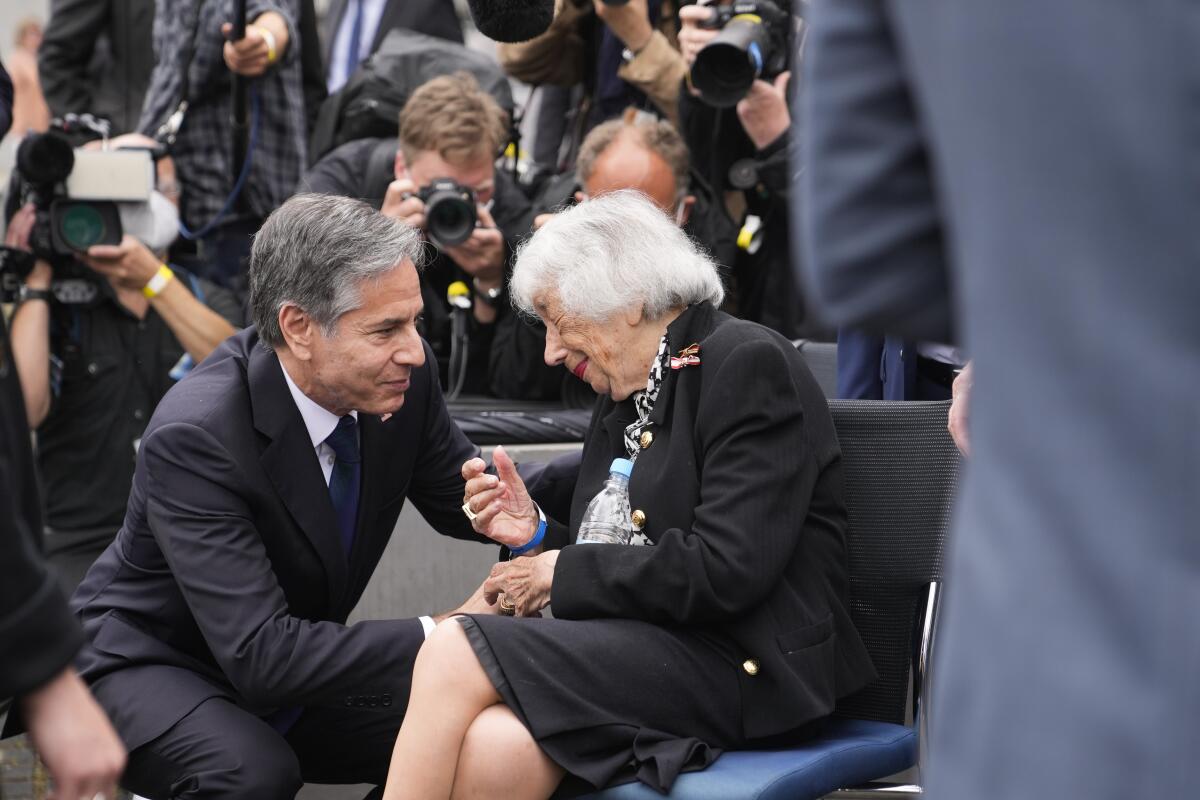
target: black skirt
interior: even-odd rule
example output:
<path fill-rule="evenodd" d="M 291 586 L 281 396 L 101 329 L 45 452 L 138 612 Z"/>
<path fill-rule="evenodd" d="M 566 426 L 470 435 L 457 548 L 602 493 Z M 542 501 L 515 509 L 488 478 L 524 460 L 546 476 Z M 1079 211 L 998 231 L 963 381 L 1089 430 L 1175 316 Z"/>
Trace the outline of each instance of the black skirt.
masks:
<path fill-rule="evenodd" d="M 737 669 L 711 645 L 691 632 L 622 619 L 572 620 L 478 616 L 459 618 L 478 657 L 501 697 L 532 733 L 544 752 L 569 774 L 557 797 L 638 779 L 665 794 L 681 772 L 706 768 L 722 751 L 743 745 Z"/>

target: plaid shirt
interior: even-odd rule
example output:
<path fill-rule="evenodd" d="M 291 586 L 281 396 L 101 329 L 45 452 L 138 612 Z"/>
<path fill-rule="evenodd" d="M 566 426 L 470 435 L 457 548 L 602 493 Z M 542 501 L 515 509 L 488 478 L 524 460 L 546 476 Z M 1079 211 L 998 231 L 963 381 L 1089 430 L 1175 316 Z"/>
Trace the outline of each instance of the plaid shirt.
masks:
<path fill-rule="evenodd" d="M 193 35 L 197 3 L 201 3 L 195 37 L 195 49 L 189 72 L 189 107 L 172 152 L 182 188 L 182 217 L 191 230 L 197 230 L 215 217 L 232 189 L 231 74 L 224 62 L 221 23 L 232 20 L 232 0 L 155 0 L 154 45 L 156 64 L 145 100 L 139 130 L 151 136 L 179 105 L 186 40 Z M 258 97 L 259 128 L 251 159 L 251 168 L 243 194 L 244 205 L 258 217 L 265 217 L 293 193 L 306 163 L 305 114 L 299 53 L 298 0 L 247 0 L 247 21 L 252 21 L 265 11 L 279 12 L 288 23 L 289 45 L 280 60 L 259 77 L 249 81 L 249 95 Z"/>

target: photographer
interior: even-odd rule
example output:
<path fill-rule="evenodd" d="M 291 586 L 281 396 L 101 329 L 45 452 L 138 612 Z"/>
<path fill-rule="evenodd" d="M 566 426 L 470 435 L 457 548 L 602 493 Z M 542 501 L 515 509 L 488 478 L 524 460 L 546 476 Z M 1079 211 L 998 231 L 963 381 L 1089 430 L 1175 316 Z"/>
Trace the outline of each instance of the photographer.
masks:
<path fill-rule="evenodd" d="M 37 432 L 37 463 L 46 495 L 46 552 L 69 593 L 89 566 L 109 543 L 123 520 L 139 439 L 158 401 L 193 362 L 197 364 L 240 325 L 240 309 L 230 293 L 169 266 L 127 230 L 119 245 L 95 245 L 80 257 L 96 290 L 92 302 L 61 303 L 56 296 L 54 268 L 40 257 L 24 280 L 12 322 L 12 356 L 20 377 L 28 422 Z M 24 206 L 10 220 L 5 244 L 26 250 L 35 216 L 33 206 Z M 150 230 L 136 232 L 164 251 L 169 241 L 154 242 Z"/>
<path fill-rule="evenodd" d="M 400 113 L 400 140 L 370 139 L 352 141 L 335 149 L 314 166 L 300 184 L 305 191 L 353 196 L 381 207 L 383 213 L 420 229 L 431 246 L 433 257 L 421 275 L 426 337 L 438 357 L 442 383 L 451 391 L 450 359 L 455 348 L 452 315 L 463 315 L 467 340 L 466 369 L 461 391 L 472 394 L 491 393 L 492 383 L 488 368 L 496 325 L 512 315 L 505 290 L 506 274 L 513 247 L 531 229 L 531 206 L 508 174 L 495 169 L 495 158 L 507 138 L 507 118 L 497 103 L 465 72 L 432 79 L 415 90 Z M 456 185 L 452 193 L 468 190 L 473 213 L 455 201 L 440 207 L 434 219 L 430 209 L 436 193 L 444 198 L 451 183 Z M 465 240 L 453 245 L 439 239 L 439 219 L 453 219 Z M 447 298 L 447 290 L 456 282 L 462 282 L 470 289 L 457 310 Z M 546 370 L 539 350 L 536 356 L 541 369 Z M 458 206 L 466 217 L 462 218 L 450 206 Z"/>
<path fill-rule="evenodd" d="M 247 0 L 245 35 L 236 41 L 226 39 L 232 36 L 233 0 L 156 0 L 154 38 L 155 64 L 139 125 L 140 132 L 170 143 L 182 189 L 181 216 L 199 245 L 199 254 L 208 278 L 226 287 L 238 284 L 254 233 L 268 214 L 290 196 L 306 162 L 306 103 L 303 84 L 300 0 Z M 248 87 L 248 133 L 246 180 L 234 200 L 229 200 L 237 186 L 231 130 L 232 73 L 244 78 Z"/>
<path fill-rule="evenodd" d="M 546 32 L 528 42 L 498 45 L 498 56 L 507 74 L 532 85 L 546 84 L 563 87 L 584 86 L 583 98 L 577 111 L 582 127 L 579 138 L 595 125 L 620 115 L 628 106 L 652 107 L 669 120 L 675 121 L 679 88 L 687 69 L 673 42 L 675 1 L 629 0 L 618 5 L 595 0 L 556 0 L 554 19 Z"/>
<path fill-rule="evenodd" d="M 769 32 L 780 68 L 777 75 L 767 71 L 755 80 L 733 108 L 713 105 L 717 98 L 702 96 L 694 86 L 694 71 L 680 97 L 680 127 L 693 155 L 693 165 L 723 197 L 730 216 L 742 226 L 741 245 L 734 268 L 737 313 L 741 316 L 768 326 L 791 338 L 822 336 L 823 332 L 806 315 L 802 296 L 794 279 L 790 262 L 789 201 L 791 178 L 788 169 L 791 119 L 787 100 L 793 44 L 786 0 L 769 7 L 783 19 L 764 13 L 762 25 L 770 26 Z M 693 69 L 702 50 L 722 33 L 721 27 L 711 27 L 718 10 L 712 6 L 691 5 L 680 8 L 679 48 L 689 69 Z M 724 83 L 729 76 L 719 75 L 717 79 Z M 727 96 L 718 100 L 733 105 Z"/>

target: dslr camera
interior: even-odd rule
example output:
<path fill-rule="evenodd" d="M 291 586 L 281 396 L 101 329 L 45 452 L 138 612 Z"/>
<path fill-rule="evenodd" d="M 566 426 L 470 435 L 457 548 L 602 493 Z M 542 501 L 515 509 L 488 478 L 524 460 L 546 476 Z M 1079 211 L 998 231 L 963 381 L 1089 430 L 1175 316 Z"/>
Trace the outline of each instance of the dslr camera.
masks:
<path fill-rule="evenodd" d="M 709 6 L 712 15 L 699 26 L 710 29 L 719 29 L 720 33 L 699 51 L 691 69 L 690 82 L 705 103 L 720 108 L 733 106 L 746 95 L 756 79 L 770 80 L 787 70 L 790 13 L 769 0 L 736 0 L 731 5 Z"/>
<path fill-rule="evenodd" d="M 79 262 L 75 256 L 95 244 L 119 244 L 123 235 L 122 212 L 117 203 L 147 204 L 154 186 L 154 164 L 149 150 L 75 151 L 68 137 L 71 132 L 57 119 L 56 126 L 41 134 L 31 134 L 21 141 L 8 192 L 4 218 L 9 221 L 18 209 L 32 202 L 36 212 L 29 242 L 32 253 L 5 247 L 0 252 L 0 294 L 11 298 L 38 258 L 48 261 L 55 272 L 54 296 L 63 302 L 88 302 L 96 296 L 94 272 Z"/>
<path fill-rule="evenodd" d="M 449 178 L 438 178 L 419 190 L 417 195 L 425 205 L 426 230 L 431 240 L 439 246 L 455 246 L 467 240 L 472 235 L 477 223 L 476 200 L 473 190 Z"/>

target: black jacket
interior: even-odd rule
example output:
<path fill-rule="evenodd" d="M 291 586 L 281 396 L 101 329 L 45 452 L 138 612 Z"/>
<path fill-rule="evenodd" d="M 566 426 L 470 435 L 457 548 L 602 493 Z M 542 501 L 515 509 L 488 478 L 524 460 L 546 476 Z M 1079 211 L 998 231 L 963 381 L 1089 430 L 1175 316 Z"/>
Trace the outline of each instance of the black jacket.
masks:
<path fill-rule="evenodd" d="M 77 663 L 130 750 L 159 735 L 206 698 L 220 695 L 252 710 L 343 702 L 346 697 L 365 694 L 406 697 L 413 661 L 425 635 L 417 618 L 344 624 L 375 568 L 407 498 L 437 530 L 460 539 L 478 539 L 460 509 L 463 493 L 461 463 L 479 453 L 450 421 L 429 360 L 414 371 L 403 407 L 386 421 L 372 415 L 359 414 L 363 472 L 357 535 L 349 560 L 344 554 L 326 484 L 302 418 L 288 390 L 277 356 L 261 347 L 254 327 L 236 334 L 163 398 L 144 435 L 124 527 L 88 574 L 72 600 L 88 639 Z M 176 667 L 147 687 L 130 680 L 104 682 L 105 675 L 145 665 Z M 128 691 L 159 694 L 154 714 L 129 715 Z"/>
<path fill-rule="evenodd" d="M 40 551 L 42 532 L 41 514 L 24 404 L 4 322 L 0 319 L 0 700 L 21 695 L 42 685 L 70 664 L 83 639 L 69 612 L 57 579 L 47 570 Z"/>
<path fill-rule="evenodd" d="M 113 134 L 136 130 L 154 62 L 152 35 L 155 0 L 51 0 L 50 17 L 38 55 L 40 81 L 48 104 L 54 115 L 88 112 L 111 121 Z"/>
<path fill-rule="evenodd" d="M 645 515 L 644 531 L 655 546 L 592 545 L 563 548 L 556 564 L 551 603 L 557 618 L 623 617 L 697 629 L 737 668 L 742 692 L 744 732 L 750 739 L 779 734 L 832 712 L 836 699 L 861 688 L 876 674 L 849 615 L 842 473 L 839 446 L 825 399 L 798 352 L 787 340 L 759 325 L 735 319 L 705 304 L 689 309 L 668 328 L 672 352 L 698 342 L 701 365 L 669 371 L 651 415 L 653 442 L 639 454 L 629 486 L 631 506 Z M 576 532 L 588 502 L 599 490 L 614 456 L 624 456 L 623 429 L 637 417 L 631 399 L 618 404 L 606 397 L 600 400 L 586 441 L 568 529 Z M 567 527 L 556 523 L 547 534 L 549 546 L 563 546 L 571 539 Z"/>

